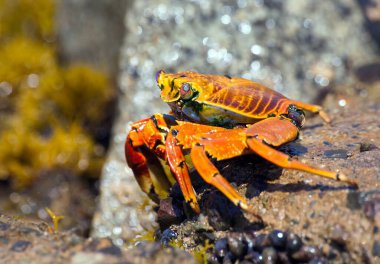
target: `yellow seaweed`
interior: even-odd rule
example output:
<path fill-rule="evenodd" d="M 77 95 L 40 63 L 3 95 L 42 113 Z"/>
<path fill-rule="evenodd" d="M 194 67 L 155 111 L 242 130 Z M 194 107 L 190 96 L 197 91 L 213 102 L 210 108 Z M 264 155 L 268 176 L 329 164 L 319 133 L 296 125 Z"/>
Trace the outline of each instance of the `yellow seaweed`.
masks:
<path fill-rule="evenodd" d="M 108 79 L 105 74 L 86 65 L 70 65 L 65 68 L 59 65 L 54 40 L 54 26 L 55 0 L 0 0 L 0 86 L 7 87 L 8 94 L 0 94 L 0 179 L 10 180 L 14 188 L 21 189 L 29 185 L 46 170 L 58 168 L 69 170 L 78 175 L 89 175 L 96 178 L 99 174 L 104 160 L 104 148 L 95 142 L 92 128 L 97 127 L 106 115 L 105 111 L 113 96 L 113 91 Z"/>

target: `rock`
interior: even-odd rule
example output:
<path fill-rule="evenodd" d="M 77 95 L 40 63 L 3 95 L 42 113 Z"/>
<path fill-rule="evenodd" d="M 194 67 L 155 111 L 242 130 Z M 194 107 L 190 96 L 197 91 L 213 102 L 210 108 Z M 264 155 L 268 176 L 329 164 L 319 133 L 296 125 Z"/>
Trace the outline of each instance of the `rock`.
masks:
<path fill-rule="evenodd" d="M 10 225 L 1 221 L 0 222 L 0 230 L 3 231 L 7 230 L 10 226 Z"/>
<path fill-rule="evenodd" d="M 41 219 L 45 221 L 51 221 L 51 218 L 44 208 L 48 208 L 56 214 L 64 216 L 64 221 L 61 221 L 59 226 L 61 230 L 75 229 L 78 234 L 84 235 L 88 234 L 91 227 L 91 220 L 95 210 L 95 192 L 90 189 L 88 181 L 66 169 L 52 169 L 52 170 L 41 172 L 39 177 L 26 189 L 22 191 L 17 191 L 10 189 L 0 191 L 0 202 L 2 207 L 6 202 L 11 210 L 8 214 L 17 215 L 23 215 L 35 219 Z M 18 229 L 19 232 L 29 235 L 30 233 L 41 234 L 40 227 L 36 226 L 30 227 L 25 226 Z M 0 231 L 7 226 L 0 225 Z"/>
<path fill-rule="evenodd" d="M 229 230 L 230 228 L 234 229 L 234 228 L 242 230 L 251 224 L 248 221 L 244 216 L 239 208 L 232 203 L 224 196 L 218 193 L 214 193 L 209 195 L 207 199 L 205 209 L 206 207 L 206 212 L 209 224 L 216 230 Z"/>
<path fill-rule="evenodd" d="M 160 236 L 159 239 L 160 242 L 163 247 L 169 247 L 169 243 L 178 237 L 178 234 L 174 231 L 169 228 L 168 228 L 164 230 Z"/>
<path fill-rule="evenodd" d="M 28 241 L 21 240 L 17 241 L 12 245 L 12 246 L 10 250 L 13 251 L 17 252 L 21 252 L 25 251 L 27 247 L 31 245 L 32 244 Z"/>
<path fill-rule="evenodd" d="M 297 261 L 300 262 L 308 262 L 312 260 L 314 258 L 319 256 L 320 254 L 320 253 L 316 247 L 312 246 L 307 246 L 303 245 L 299 251 L 295 252 L 291 255 L 292 259 Z"/>
<path fill-rule="evenodd" d="M 169 248 L 169 249 L 164 248 L 158 243 L 141 243 L 137 246 L 129 249 L 119 247 L 112 243 L 110 239 L 102 238 L 92 238 L 86 239 L 79 237 L 74 233 L 69 231 L 60 233 L 51 233 L 47 227 L 40 232 L 42 233 L 32 232 L 26 233 L 25 229 L 33 229 L 37 226 L 42 226 L 40 222 L 34 222 L 14 219 L 0 214 L 0 221 L 10 227 L 6 230 L 0 230 L 0 259 L 7 263 L 74 263 L 78 264 L 85 263 L 153 263 L 159 264 L 166 263 L 172 263 L 193 264 L 197 263 L 190 254 L 180 249 Z M 20 232 L 20 228 L 24 230 Z"/>
<path fill-rule="evenodd" d="M 360 6 L 365 16 L 365 25 L 368 29 L 372 36 L 379 46 L 380 46 L 380 29 L 379 14 L 378 9 L 379 11 L 379 2 L 375 1 L 374 2 L 362 1 L 357 1 Z"/>
<path fill-rule="evenodd" d="M 380 214 L 380 198 L 376 198 L 369 200 L 365 201 L 363 208 L 364 213 L 366 216 L 368 218 L 373 221 L 375 220 L 376 216 Z"/>
<path fill-rule="evenodd" d="M 231 253 L 237 258 L 241 258 L 246 254 L 247 250 L 247 245 L 245 241 L 244 240 L 242 235 L 231 235 L 227 237 L 228 245 L 228 247 Z"/>
<path fill-rule="evenodd" d="M 213 251 L 213 255 L 208 257 L 215 263 L 226 263 L 251 263 L 250 260 L 254 263 L 292 263 L 305 262 L 326 263 L 326 256 L 322 254 L 318 248 L 314 246 L 305 244 L 298 235 L 280 230 L 274 230 L 268 234 L 262 233 L 254 237 L 251 232 L 245 233 L 227 233 L 225 237 L 217 240 L 214 245 Z"/>
<path fill-rule="evenodd" d="M 227 238 L 224 238 L 217 240 L 215 243 L 213 251 L 214 251 L 215 256 L 217 256 L 219 258 L 224 258 L 228 250 L 228 245 Z"/>
<path fill-rule="evenodd" d="M 171 247 L 167 248 L 163 248 L 157 243 L 142 243 L 137 247 L 132 250 L 126 255 L 124 255 L 125 259 L 133 263 L 144 263 L 151 264 L 149 263 L 159 264 L 166 263 L 173 264 L 177 263 L 188 264 L 193 264 L 198 263 L 191 254 L 180 249 Z"/>
<path fill-rule="evenodd" d="M 0 236 L 0 246 L 3 247 L 9 243 L 9 239 L 5 236 Z"/>
<path fill-rule="evenodd" d="M 269 247 L 271 246 L 271 242 L 268 236 L 269 235 L 264 234 L 260 234 L 256 237 L 255 242 L 254 244 L 253 242 L 253 249 L 258 250 L 260 252 L 262 252 L 264 248 Z"/>
<path fill-rule="evenodd" d="M 104 254 L 112 255 L 117 256 L 121 256 L 122 252 L 120 248 L 114 245 L 110 245 L 112 246 L 105 247 L 98 250 L 97 252 Z"/>
<path fill-rule="evenodd" d="M 352 192 L 348 192 L 346 199 L 347 203 L 346 202 L 347 207 L 351 209 L 352 210 L 356 210 L 361 208 L 360 197 L 360 192 L 358 191 L 350 191 Z"/>
<path fill-rule="evenodd" d="M 169 197 L 160 201 L 159 210 L 158 208 L 157 215 L 157 221 L 159 225 L 161 230 L 167 229 L 170 225 L 174 224 L 178 224 L 182 222 L 185 218 L 185 216 L 182 209 L 178 203 L 173 203 L 173 198 Z"/>
<path fill-rule="evenodd" d="M 72 256 L 71 261 L 72 264 L 84 264 L 89 263 L 89 260 L 91 260 L 91 263 L 97 264 L 106 263 L 117 263 L 117 259 L 104 254 L 91 252 L 77 252 Z"/>
<path fill-rule="evenodd" d="M 274 230 L 269 234 L 269 238 L 270 240 L 272 245 L 277 249 L 285 249 L 286 245 L 287 237 L 287 233 L 279 230 Z"/>
<path fill-rule="evenodd" d="M 325 156 L 329 158 L 336 158 L 347 159 L 348 157 L 348 151 L 344 149 L 336 149 L 332 150 L 326 150 L 324 153 Z"/>
<path fill-rule="evenodd" d="M 302 246 L 302 241 L 299 236 L 293 233 L 290 233 L 287 237 L 286 246 L 286 250 L 291 254 L 299 250 Z"/>
<path fill-rule="evenodd" d="M 379 257 L 380 255 L 380 242 L 378 241 L 374 241 L 372 249 L 372 255 L 375 257 Z"/>
<path fill-rule="evenodd" d="M 103 70 L 110 75 L 112 79 L 116 81 L 118 71 L 119 51 L 122 42 L 125 29 L 123 23 L 128 1 L 119 1 L 115 0 L 99 1 L 94 2 L 90 0 L 76 1 L 68 0 L 70 1 L 59 1 L 57 11 L 57 29 L 59 41 L 59 49 L 61 61 L 65 63 L 84 63 L 93 65 L 95 68 Z"/>
<path fill-rule="evenodd" d="M 264 249 L 262 253 L 263 259 L 263 263 L 268 264 L 273 264 L 277 263 L 278 255 L 275 249 L 271 247 L 268 247 Z"/>
<path fill-rule="evenodd" d="M 360 152 L 361 152 L 369 151 L 374 150 L 379 148 L 374 144 L 366 142 L 362 142 L 361 144 L 360 142 Z"/>

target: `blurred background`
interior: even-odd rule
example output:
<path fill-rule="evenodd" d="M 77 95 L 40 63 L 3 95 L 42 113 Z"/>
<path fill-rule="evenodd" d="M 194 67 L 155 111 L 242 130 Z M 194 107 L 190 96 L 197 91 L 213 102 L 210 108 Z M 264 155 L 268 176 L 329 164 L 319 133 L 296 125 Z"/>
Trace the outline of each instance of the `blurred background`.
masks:
<path fill-rule="evenodd" d="M 61 229 L 76 228 L 82 234 L 88 234 L 98 192 L 98 183 L 109 142 L 111 129 L 115 114 L 114 104 L 117 97 L 116 83 L 120 45 L 125 31 L 124 21 L 126 2 L 120 3 L 105 1 L 92 5 L 90 1 L 20 0 L 0 0 L 0 212 L 25 218 L 49 220 L 45 207 L 66 217 L 61 224 Z"/>
<path fill-rule="evenodd" d="M 294 0 L 235 0 L 231 1 L 189 0 L 136 1 L 128 0 L 0 0 L 0 213 L 30 219 L 50 220 L 45 207 L 66 218 L 61 222 L 61 229 L 76 229 L 81 235 L 111 236 L 117 244 L 155 226 L 152 206 L 141 193 L 131 173 L 125 164 L 123 150 L 125 137 L 130 123 L 156 112 L 164 112 L 169 109 L 160 101 L 154 78 L 155 72 L 160 69 L 171 71 L 193 70 L 205 73 L 226 74 L 258 81 L 292 98 L 326 105 L 331 112 L 340 107 L 353 107 L 353 98 L 380 103 L 380 2 L 375 0 L 298 1 Z"/>

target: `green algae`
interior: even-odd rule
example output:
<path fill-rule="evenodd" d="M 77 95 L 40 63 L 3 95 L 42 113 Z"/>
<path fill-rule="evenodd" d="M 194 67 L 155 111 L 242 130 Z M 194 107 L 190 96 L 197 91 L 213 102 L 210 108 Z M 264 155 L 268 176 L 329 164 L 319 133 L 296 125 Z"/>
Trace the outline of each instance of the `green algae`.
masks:
<path fill-rule="evenodd" d="M 206 264 L 208 263 L 207 258 L 207 253 L 215 246 L 212 244 L 210 244 L 209 240 L 206 239 L 204 243 L 205 244 L 198 245 L 195 249 L 193 253 L 194 258 L 201 264 Z"/>

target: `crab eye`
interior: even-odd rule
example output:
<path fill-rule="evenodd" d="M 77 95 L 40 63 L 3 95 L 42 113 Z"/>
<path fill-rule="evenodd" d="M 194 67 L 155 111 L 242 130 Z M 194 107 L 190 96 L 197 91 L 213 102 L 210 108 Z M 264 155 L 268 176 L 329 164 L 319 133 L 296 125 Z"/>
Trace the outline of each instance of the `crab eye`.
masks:
<path fill-rule="evenodd" d="M 190 84 L 188 83 L 182 83 L 180 90 L 180 92 L 181 98 L 187 100 L 192 98 L 193 92 L 193 91 Z"/>
<path fill-rule="evenodd" d="M 289 108 L 288 116 L 296 126 L 300 128 L 304 125 L 305 119 L 305 115 L 303 111 L 299 109 L 297 109 L 294 105 L 290 105 Z"/>

